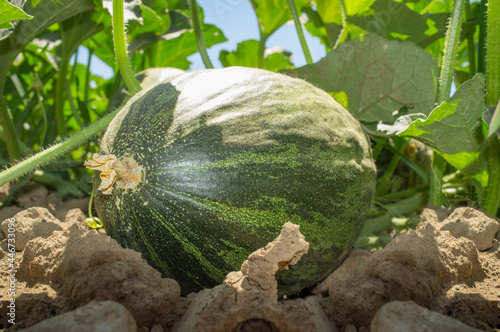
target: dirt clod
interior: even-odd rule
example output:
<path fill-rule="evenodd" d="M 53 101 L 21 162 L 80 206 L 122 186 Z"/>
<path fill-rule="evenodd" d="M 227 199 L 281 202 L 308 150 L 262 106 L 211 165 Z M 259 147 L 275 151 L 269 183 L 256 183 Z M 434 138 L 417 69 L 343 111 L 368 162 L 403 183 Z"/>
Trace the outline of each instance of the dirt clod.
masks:
<path fill-rule="evenodd" d="M 29 241 L 37 237 L 41 237 L 45 238 L 51 236 L 54 231 L 60 231 L 67 230 L 72 227 L 79 227 L 74 223 L 62 223 L 53 216 L 46 208 L 35 207 L 31 207 L 16 214 L 13 218 L 15 221 L 15 247 L 16 251 L 22 251 L 28 242 Z M 8 228 L 9 220 L 4 220 L 1 225 L 2 230 L 4 234 L 7 234 Z"/>
<path fill-rule="evenodd" d="M 93 300 L 101 301 L 110 300 L 119 302 L 129 309 L 139 325 L 153 325 L 162 320 L 174 307 L 180 295 L 180 289 L 177 283 L 170 279 L 162 279 L 159 272 L 150 267 L 136 252 L 121 248 L 116 242 L 105 235 L 95 231 L 81 230 L 73 230 L 69 232 L 56 232 L 49 239 L 37 238 L 29 242 L 26 248 L 20 265 L 18 274 L 19 278 L 34 281 L 44 282 L 52 286 L 62 294 L 67 296 L 77 305 L 84 305 Z"/>
<path fill-rule="evenodd" d="M 65 331 L 93 332 L 102 331 L 137 332 L 136 322 L 128 310 L 122 305 L 116 302 L 110 301 L 104 301 L 102 302 L 92 302 L 75 310 L 54 317 L 41 322 L 29 328 L 22 330 L 22 332 L 42 332 Z"/>
<path fill-rule="evenodd" d="M 429 310 L 418 305 L 411 301 L 405 302 L 397 301 L 393 301 L 384 305 L 376 314 L 371 323 L 370 328 L 370 332 L 386 332 L 409 331 L 429 331 L 452 332 L 460 331 L 463 332 L 479 332 L 480 330 L 469 326 L 457 320 Z"/>

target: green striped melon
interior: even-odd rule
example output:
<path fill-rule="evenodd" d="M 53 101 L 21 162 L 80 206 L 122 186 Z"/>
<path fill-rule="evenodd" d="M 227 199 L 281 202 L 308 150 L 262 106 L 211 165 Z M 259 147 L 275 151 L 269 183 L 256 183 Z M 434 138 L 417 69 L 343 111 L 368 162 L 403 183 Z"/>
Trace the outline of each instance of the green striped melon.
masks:
<path fill-rule="evenodd" d="M 375 183 L 375 169 L 368 140 L 359 123 L 327 93 L 301 80 L 258 69 L 232 67 L 179 74 L 133 97 L 113 120 L 102 139 L 100 153 L 137 163 L 140 177 L 133 185 L 117 179 L 110 195 L 97 190 L 100 175 L 97 171 L 94 183 L 96 208 L 108 234 L 124 246 L 138 251 L 165 276 L 173 278 L 180 284 L 183 294 L 214 286 L 222 282 L 229 271 L 238 271 L 249 254 L 276 238 L 287 220 L 297 224 L 310 245 L 309 252 L 290 270 L 278 272 L 279 293 L 286 296 L 314 284 L 331 273 L 346 255 L 360 231 L 369 211 Z"/>

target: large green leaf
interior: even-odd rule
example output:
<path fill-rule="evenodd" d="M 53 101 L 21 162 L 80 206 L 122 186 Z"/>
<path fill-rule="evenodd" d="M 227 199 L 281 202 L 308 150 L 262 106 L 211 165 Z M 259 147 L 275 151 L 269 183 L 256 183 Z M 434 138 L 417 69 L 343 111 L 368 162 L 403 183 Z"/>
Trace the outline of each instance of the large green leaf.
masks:
<path fill-rule="evenodd" d="M 485 187 L 488 179 L 487 170 L 487 163 L 483 160 L 482 145 L 484 138 L 482 127 L 482 117 L 485 110 L 485 79 L 483 74 L 476 74 L 473 78 L 460 86 L 451 98 L 434 109 L 425 120 L 419 119 L 411 123 L 407 129 L 399 133 L 399 136 L 413 137 L 432 147 L 442 155 L 452 165 L 480 182 Z"/>
<path fill-rule="evenodd" d="M 369 32 L 375 33 L 388 39 L 399 39 L 411 41 L 424 48 L 433 41 L 443 36 L 446 30 L 446 24 L 449 14 L 445 13 L 437 14 L 426 14 L 422 15 L 408 8 L 405 4 L 390 0 L 378 0 L 371 5 L 371 9 L 374 11 L 375 15 L 365 16 L 350 16 L 347 20 Z"/>
<path fill-rule="evenodd" d="M 189 60 L 187 60 L 187 57 L 199 51 L 198 49 L 194 32 L 195 31 L 189 30 L 172 39 L 167 39 L 160 41 L 157 45 L 157 54 L 163 55 L 157 59 L 155 66 L 160 67 L 173 67 L 183 69 L 188 69 L 190 64 Z M 203 36 L 207 47 L 210 47 L 216 44 L 227 41 L 222 31 L 214 25 L 203 24 Z"/>
<path fill-rule="evenodd" d="M 19 20 L 30 19 L 34 17 L 25 13 L 22 9 L 17 7 L 10 3 L 6 0 L 0 0 L 0 29 L 7 28 L 14 28 L 11 22 L 14 21 Z"/>
<path fill-rule="evenodd" d="M 259 42 L 256 40 L 247 40 L 238 44 L 236 50 L 231 52 L 225 50 L 221 50 L 219 58 L 224 67 L 232 66 L 257 67 L 258 61 L 258 56 Z M 283 69 L 289 69 L 294 67 L 290 59 L 291 54 L 280 49 L 275 52 L 266 55 L 263 66 L 263 68 L 272 71 L 277 71 Z"/>
<path fill-rule="evenodd" d="M 60 22 L 85 11 L 91 10 L 94 8 L 94 4 L 92 0 L 67 0 L 61 3 L 58 3 L 51 0 L 42 0 L 34 9 L 29 1 L 25 3 L 25 11 L 34 17 L 31 21 L 23 21 L 19 23 L 14 34 L 11 37 L 15 46 L 19 49 L 23 48 L 28 43 L 36 36 L 52 24 Z"/>
<path fill-rule="evenodd" d="M 173 67 L 183 69 L 189 69 L 190 63 L 187 57 L 199 51 L 194 32 L 191 28 L 189 17 L 189 10 L 175 10 L 169 12 L 171 24 L 169 29 L 163 34 L 159 36 L 154 33 L 145 33 L 139 36 L 130 43 L 129 48 L 130 52 L 135 52 L 140 49 L 153 48 L 151 54 L 162 55 L 152 57 L 153 62 L 149 65 L 155 67 Z M 209 47 L 227 40 L 221 30 L 215 26 L 203 23 L 203 12 L 201 8 L 199 10 L 203 36 L 206 46 Z M 136 64 L 143 55 L 135 54 L 133 60 Z"/>
<path fill-rule="evenodd" d="M 376 123 L 380 121 L 393 124 L 396 116 L 407 109 L 409 113 L 419 113 L 428 114 L 433 109 L 436 95 L 438 70 L 435 60 L 422 49 L 410 42 L 390 41 L 373 34 L 369 34 L 352 41 L 343 43 L 317 63 L 283 72 L 288 75 L 302 78 L 324 90 L 331 93 L 337 93 L 344 92 L 348 99 L 348 109 L 359 121 Z"/>

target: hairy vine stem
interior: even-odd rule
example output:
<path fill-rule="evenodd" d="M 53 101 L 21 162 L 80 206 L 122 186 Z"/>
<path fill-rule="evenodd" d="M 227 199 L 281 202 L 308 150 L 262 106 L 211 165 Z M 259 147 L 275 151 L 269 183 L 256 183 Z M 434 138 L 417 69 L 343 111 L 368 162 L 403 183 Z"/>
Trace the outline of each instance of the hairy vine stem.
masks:
<path fill-rule="evenodd" d="M 108 125 L 118 112 L 121 109 L 118 109 L 104 117 L 85 129 L 54 145 L 24 160 L 4 171 L 0 173 L 0 185 L 4 184 L 20 177 L 25 174 L 26 174 L 40 166 L 49 162 L 61 155 L 72 150 L 73 149 L 82 144 L 88 139 L 107 127 Z"/>
<path fill-rule="evenodd" d="M 437 103 L 440 104 L 449 98 L 453 79 L 454 69 L 454 63 L 457 55 L 460 38 L 461 23 L 465 0 L 455 0 L 447 32 L 446 31 L 445 44 L 443 62 L 441 67 L 440 82 L 437 98 Z M 443 203 L 442 199 L 443 195 L 442 188 L 442 178 L 446 165 L 444 158 L 436 153 L 433 154 L 432 170 L 433 174 L 430 178 L 430 184 L 429 201 L 435 206 L 440 207 Z"/>
<path fill-rule="evenodd" d="M 58 136 L 63 137 L 67 135 L 66 126 L 66 122 L 64 116 L 64 108 L 66 93 L 66 84 L 68 68 L 70 59 L 63 57 L 61 60 L 59 68 L 58 76 L 56 84 L 55 99 L 55 105 L 56 121 Z"/>
<path fill-rule="evenodd" d="M 133 95 L 142 90 L 142 89 L 133 72 L 132 67 L 127 52 L 126 40 L 125 35 L 124 10 L 123 0 L 113 0 L 113 13 L 112 17 L 113 27 L 113 37 L 116 59 L 121 74 L 129 90 Z"/>
<path fill-rule="evenodd" d="M 458 47 L 460 40 L 460 34 L 462 18 L 465 0 L 455 0 L 450 20 L 448 29 L 446 33 L 443 63 L 441 68 L 440 79 L 440 84 L 438 93 L 437 102 L 439 104 L 449 99 L 454 72 L 454 65 L 458 51 Z"/>

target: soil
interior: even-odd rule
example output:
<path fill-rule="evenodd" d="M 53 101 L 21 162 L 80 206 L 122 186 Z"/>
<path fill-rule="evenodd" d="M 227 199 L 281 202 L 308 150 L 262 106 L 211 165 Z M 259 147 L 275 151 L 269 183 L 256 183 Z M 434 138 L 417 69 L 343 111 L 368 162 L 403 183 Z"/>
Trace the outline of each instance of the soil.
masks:
<path fill-rule="evenodd" d="M 252 254 L 239 271 L 231 272 L 220 286 L 181 298 L 178 284 L 172 279 L 164 278 L 135 252 L 121 247 L 101 230 L 90 229 L 85 222 L 89 199 L 69 199 L 65 202 L 42 186 L 30 185 L 18 194 L 11 205 L 0 210 L 0 246 L 0 331 L 153 331 L 349 331 L 500 331 L 500 248 L 499 221 L 473 208 L 458 208 L 454 210 L 423 210 L 418 228 L 395 236 L 385 248 L 371 252 L 355 248 L 342 264 L 324 281 L 295 297 L 278 299 L 274 273 L 296 263 L 309 247 L 298 226 L 287 223 L 276 240 Z M 9 217 L 15 219 L 16 249 L 13 269 L 8 252 Z M 15 325 L 9 324 L 9 308 L 15 298 Z M 6 197 L 9 187 L 4 185 L 0 190 L 0 201 Z"/>

